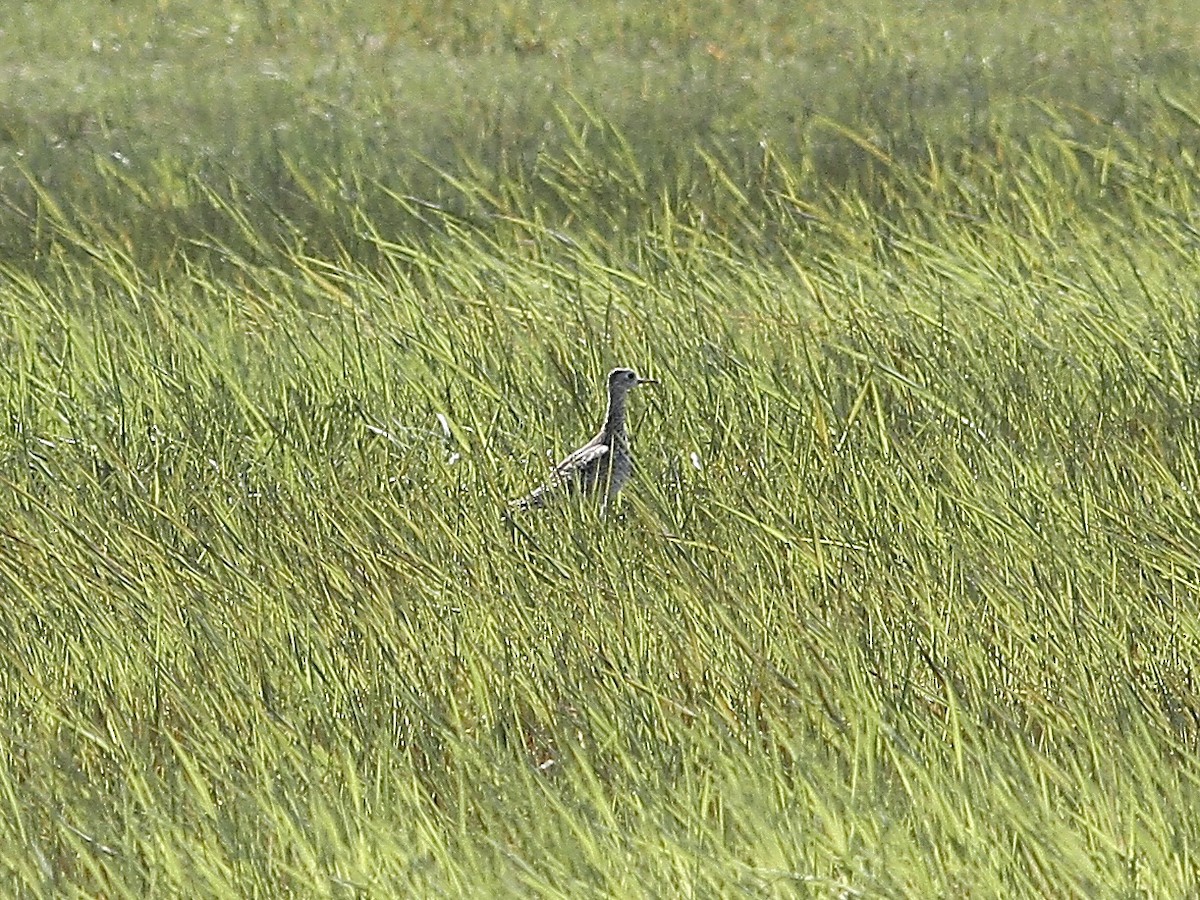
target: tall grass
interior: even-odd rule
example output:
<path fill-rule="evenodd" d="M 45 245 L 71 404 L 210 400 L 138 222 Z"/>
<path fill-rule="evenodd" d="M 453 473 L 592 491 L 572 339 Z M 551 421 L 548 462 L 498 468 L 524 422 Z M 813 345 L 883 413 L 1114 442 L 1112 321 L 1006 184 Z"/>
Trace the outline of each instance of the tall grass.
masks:
<path fill-rule="evenodd" d="M 959 11 L 946 4 L 913 8 L 864 0 L 818 10 L 810 4 L 626 2 L 595 8 L 534 1 L 457 8 L 429 2 L 330 4 L 301 0 L 278 10 L 242 1 L 153 3 L 137 0 L 119 8 L 26 7 L 5 21 L 0 41 L 0 196 L 17 226 L 0 233 L 0 259 L 24 269 L 52 254 L 54 230 L 37 198 L 39 184 L 69 213 L 105 230 L 143 265 L 154 268 L 197 261 L 196 235 L 213 233 L 243 253 L 259 241 L 303 241 L 326 257 L 344 248 L 363 258 L 354 212 L 363 211 L 386 235 L 414 234 L 418 225 L 389 199 L 389 192 L 436 202 L 464 215 L 534 203 L 546 224 L 595 219 L 633 233 L 662 201 L 681 217 L 690 204 L 720 222 L 726 198 L 713 165 L 751 202 L 760 202 L 776 155 L 788 160 L 798 198 L 811 202 L 848 189 L 878 204 L 889 167 L 957 166 L 964 154 L 992 158 L 1003 172 L 1042 133 L 1099 150 L 1130 140 L 1158 154 L 1196 148 L 1194 114 L 1185 106 L 1200 90 L 1194 55 L 1200 29 L 1190 3 L 978 3 Z M 554 189 L 563 166 L 589 171 L 568 197 Z"/>
<path fill-rule="evenodd" d="M 389 180 L 362 153 L 311 166 L 262 151 L 292 181 L 278 194 L 260 168 L 216 182 L 163 140 L 156 172 L 97 156 L 75 187 L 27 156 L 14 173 L 9 258 L 1 271 L 0 622 L 0 867 L 12 895 L 199 896 L 1186 896 L 1197 892 L 1197 751 L 1198 398 L 1195 113 L 1170 90 L 1122 93 L 1141 112 L 1137 130 L 1100 123 L 1063 104 L 1022 102 L 1029 117 L 974 147 L 966 130 L 937 140 L 938 114 L 913 108 L 922 152 L 904 154 L 846 105 L 822 127 L 865 156 L 837 185 L 814 186 L 823 151 L 767 139 L 746 155 L 685 131 L 670 166 L 652 165 L 666 130 L 645 136 L 582 95 L 551 110 L 561 138 L 522 169 L 465 146 L 443 166 L 425 157 L 428 189 Z M 664 382 L 633 397 L 638 476 L 608 519 L 586 503 L 514 518 L 503 507 L 594 426 L 603 373 L 630 363 Z M 599 19 L 609 46 L 651 59 L 662 29 L 687 29 L 665 47 L 690 58 L 685 8 L 662 7 L 666 21 Z M 470 17 L 414 20 L 467 58 L 501 39 Z M 722 18 L 718 44 L 776 52 L 794 22 L 748 36 Z M 186 201 L 156 232 L 154 206 L 175 196 Z M 567 22 L 513 7 L 512 22 Z M 337 149 L 365 140 L 350 128 Z"/>

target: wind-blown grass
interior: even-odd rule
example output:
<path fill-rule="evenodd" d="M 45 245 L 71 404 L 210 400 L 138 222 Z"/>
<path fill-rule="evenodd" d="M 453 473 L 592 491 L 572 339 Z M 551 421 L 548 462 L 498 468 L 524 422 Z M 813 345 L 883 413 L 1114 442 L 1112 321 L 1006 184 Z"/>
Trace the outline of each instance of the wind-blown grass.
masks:
<path fill-rule="evenodd" d="M 139 896 L 423 895 L 648 896 L 1185 896 L 1196 893 L 1198 508 L 1196 178 L 1186 106 L 1168 97 L 1148 106 L 1139 134 L 1094 123 L 1099 143 L 1059 126 L 1068 114 L 1047 106 L 1045 126 L 975 150 L 956 138 L 909 159 L 872 143 L 870 176 L 842 190 L 809 189 L 819 155 L 765 145 L 755 180 L 693 135 L 686 169 L 652 172 L 650 150 L 616 118 L 583 106 L 561 120 L 575 135 L 524 176 L 465 153 L 428 194 L 400 188 L 349 161 L 342 205 L 322 172 L 300 169 L 340 239 L 314 244 L 273 198 L 182 177 L 202 205 L 152 240 L 93 203 L 108 184 L 159 198 L 156 177 L 109 167 L 76 193 L 25 168 L 34 256 L 13 258 L 0 273 L 0 398 L 6 427 L 0 440 L 0 736 L 0 862 L 12 894 Z M 630 363 L 664 382 L 632 399 L 637 477 L 607 520 L 586 504 L 507 518 L 503 506 L 596 425 L 603 372 Z"/>

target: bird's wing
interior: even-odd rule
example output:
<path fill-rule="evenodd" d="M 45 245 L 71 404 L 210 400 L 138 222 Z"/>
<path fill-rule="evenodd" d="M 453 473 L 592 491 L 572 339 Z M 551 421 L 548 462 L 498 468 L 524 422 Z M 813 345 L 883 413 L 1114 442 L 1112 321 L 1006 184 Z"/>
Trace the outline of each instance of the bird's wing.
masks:
<path fill-rule="evenodd" d="M 572 484 L 578 476 L 583 475 L 585 483 L 584 489 L 587 489 L 585 472 L 589 466 L 597 464 L 609 451 L 608 443 L 589 443 L 569 455 L 556 466 L 547 482 L 536 488 L 523 498 L 513 501 L 511 505 L 524 509 L 543 506 L 550 494 L 555 493 L 561 488 L 565 488 L 568 492 L 577 489 L 577 484 Z"/>
<path fill-rule="evenodd" d="M 556 479 L 568 478 L 574 473 L 594 463 L 609 452 L 609 444 L 601 443 L 589 443 L 569 455 L 555 467 L 554 474 Z"/>

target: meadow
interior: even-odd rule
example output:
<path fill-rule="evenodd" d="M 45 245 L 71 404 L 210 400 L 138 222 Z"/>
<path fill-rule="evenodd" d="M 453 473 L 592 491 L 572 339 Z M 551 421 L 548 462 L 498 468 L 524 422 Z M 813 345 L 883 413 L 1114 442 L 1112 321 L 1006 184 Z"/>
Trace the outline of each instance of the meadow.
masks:
<path fill-rule="evenodd" d="M 1187 2 L 911 4 L 506 2 L 489 4 L 133 0 L 80 12 L 70 4 L 19 4 L 0 25 L 0 758 L 0 894 L 16 897 L 1182 897 L 1200 894 L 1200 498 L 1200 22 Z M 605 518 L 587 502 L 511 516 L 505 507 L 597 426 L 604 372 L 628 364 L 663 382 L 632 397 L 637 477 Z"/>

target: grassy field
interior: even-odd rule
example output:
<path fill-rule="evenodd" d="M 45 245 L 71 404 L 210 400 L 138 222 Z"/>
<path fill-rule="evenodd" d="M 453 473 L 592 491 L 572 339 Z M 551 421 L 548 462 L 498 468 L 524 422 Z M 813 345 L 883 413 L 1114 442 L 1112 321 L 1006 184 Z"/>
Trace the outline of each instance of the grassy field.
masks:
<path fill-rule="evenodd" d="M 6 896 L 203 897 L 1182 897 L 1200 894 L 1200 342 L 1200 28 L 1190 4 L 986 2 L 961 13 L 945 4 L 614 3 L 601 8 L 537 2 L 470 5 L 141 1 L 77 12 L 67 4 L 22 4 L 0 31 L 0 749 L 0 892 Z M 628 364 L 664 382 L 632 398 L 638 477 L 606 520 L 586 503 L 506 519 L 503 502 L 541 480 L 550 462 L 594 430 L 604 372 Z"/>

